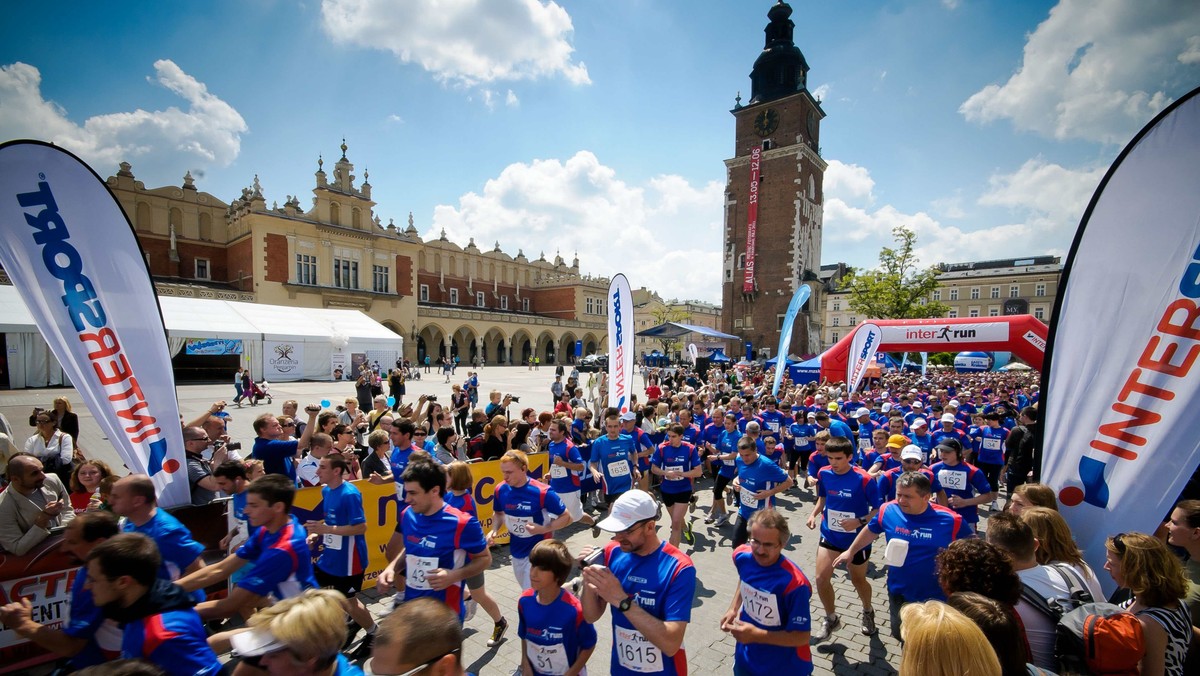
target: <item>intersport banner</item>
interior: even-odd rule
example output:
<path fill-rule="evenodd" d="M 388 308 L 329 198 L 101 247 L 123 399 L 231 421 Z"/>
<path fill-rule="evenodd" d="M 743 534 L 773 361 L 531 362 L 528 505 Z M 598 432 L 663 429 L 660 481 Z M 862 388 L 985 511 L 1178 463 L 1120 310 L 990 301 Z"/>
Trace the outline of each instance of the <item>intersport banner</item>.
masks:
<path fill-rule="evenodd" d="M 786 371 L 787 357 L 790 348 L 795 322 L 801 308 L 811 295 L 811 287 L 801 284 L 794 293 L 784 316 L 780 339 L 777 352 L 777 359 L 772 391 L 772 396 L 777 396 L 781 383 L 784 371 Z"/>
<path fill-rule="evenodd" d="M 190 503 L 190 497 L 171 361 L 161 313 L 145 260 L 128 219 L 99 176 L 72 154 L 39 141 L 15 141 L 0 145 L 0 261 L 36 321 L 42 335 L 129 470 L 151 476 L 163 507 Z"/>
<path fill-rule="evenodd" d="M 1098 571 L 1105 561 L 1105 538 L 1126 531 L 1154 532 L 1200 461 L 1200 419 L 1194 414 L 1200 399 L 1200 378 L 1190 374 L 1200 353 L 1200 198 L 1195 169 L 1200 160 L 1200 88 L 1176 102 L 1143 129 L 1121 153 L 1100 184 L 1083 217 L 1064 268 L 1049 336 L 1043 376 L 1043 459 L 1041 480 L 1056 490 L 1062 511 L 1089 563 Z"/>
<path fill-rule="evenodd" d="M 609 301 L 608 327 L 609 381 L 609 405 L 624 413 L 630 409 L 630 400 L 633 390 L 634 334 L 634 312 L 630 285 L 624 274 L 617 274 L 612 278 L 608 292 Z"/>
<path fill-rule="evenodd" d="M 850 392 L 856 391 L 868 366 L 872 364 L 882 341 L 882 329 L 874 323 L 863 323 L 855 331 L 851 345 L 846 377 L 847 387 Z"/>

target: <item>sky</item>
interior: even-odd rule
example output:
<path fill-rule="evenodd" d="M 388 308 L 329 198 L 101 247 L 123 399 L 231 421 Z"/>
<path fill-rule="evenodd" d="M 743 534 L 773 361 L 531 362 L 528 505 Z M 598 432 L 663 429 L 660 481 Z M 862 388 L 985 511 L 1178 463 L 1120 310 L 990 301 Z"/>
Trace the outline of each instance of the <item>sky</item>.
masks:
<path fill-rule="evenodd" d="M 190 170 L 199 189 L 229 203 L 258 176 L 269 204 L 297 194 L 308 207 L 319 155 L 336 162 L 343 137 L 360 181 L 368 171 L 379 218 L 404 226 L 410 213 L 423 238 L 445 233 L 453 241 L 535 258 L 579 255 L 582 274 L 608 276 L 620 272 L 665 297 L 720 302 L 724 162 L 733 152 L 735 95 L 749 99 L 749 72 L 762 47 L 770 0 L 263 0 L 137 3 L 44 2 L 8 5 L 0 32 L 0 139 L 36 138 L 60 143 L 107 178 L 126 160 L 147 187 L 179 185 Z M 808 84 L 822 101 L 821 155 L 826 161 L 822 262 L 872 267 L 897 225 L 914 229 L 923 265 L 1066 252 L 1093 191 L 1125 144 L 1162 109 L 1200 84 L 1200 3 L 1181 0 L 795 0 L 795 38 L 810 67 Z"/>

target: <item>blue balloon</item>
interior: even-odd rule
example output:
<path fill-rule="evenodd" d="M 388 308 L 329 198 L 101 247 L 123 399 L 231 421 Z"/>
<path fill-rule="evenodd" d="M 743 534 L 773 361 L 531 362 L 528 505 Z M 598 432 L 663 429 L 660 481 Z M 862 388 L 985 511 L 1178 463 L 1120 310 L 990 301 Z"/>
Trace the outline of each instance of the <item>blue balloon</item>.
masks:
<path fill-rule="evenodd" d="M 390 406 L 394 406 L 396 401 L 395 397 L 389 396 L 387 399 L 387 404 Z"/>
<path fill-rule="evenodd" d="M 324 399 L 320 401 L 320 405 L 324 408 L 328 408 L 331 403 L 328 399 Z"/>

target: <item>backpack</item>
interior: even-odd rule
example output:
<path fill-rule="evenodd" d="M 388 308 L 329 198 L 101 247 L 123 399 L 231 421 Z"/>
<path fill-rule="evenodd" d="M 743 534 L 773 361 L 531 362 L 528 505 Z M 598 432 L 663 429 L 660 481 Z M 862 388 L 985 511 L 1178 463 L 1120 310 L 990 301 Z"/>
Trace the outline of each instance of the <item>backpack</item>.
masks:
<path fill-rule="evenodd" d="M 1038 591 L 1026 583 L 1022 583 L 1021 599 L 1045 616 L 1057 627 L 1066 614 L 1085 604 L 1089 604 L 1094 602 L 1085 582 L 1071 566 L 1061 563 L 1052 563 L 1045 566 L 1054 570 L 1065 580 L 1068 588 L 1067 596 L 1057 595 L 1046 598 Z M 1056 645 L 1055 661 L 1059 659 Z M 1059 671 L 1058 664 L 1055 664 L 1055 671 Z"/>
<path fill-rule="evenodd" d="M 478 434 L 467 441 L 467 454 L 469 458 L 478 460 L 483 458 L 485 437 L 483 434 Z"/>
<path fill-rule="evenodd" d="M 1056 654 L 1061 670 L 1065 673 L 1089 674 L 1093 676 L 1136 676 L 1145 650 L 1142 624 L 1134 615 L 1115 605 L 1106 603 L 1086 603 L 1064 614 L 1057 625 Z"/>

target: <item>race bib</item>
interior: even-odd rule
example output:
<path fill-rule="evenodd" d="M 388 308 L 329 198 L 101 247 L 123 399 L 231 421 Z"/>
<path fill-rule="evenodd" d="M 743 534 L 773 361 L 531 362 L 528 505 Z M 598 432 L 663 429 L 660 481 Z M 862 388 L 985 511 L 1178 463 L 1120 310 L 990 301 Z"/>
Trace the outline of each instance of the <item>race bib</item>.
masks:
<path fill-rule="evenodd" d="M 742 598 L 742 608 L 753 621 L 765 627 L 781 627 L 781 620 L 779 613 L 777 599 L 775 594 L 759 590 L 743 582 L 741 586 Z"/>
<path fill-rule="evenodd" d="M 682 473 L 684 470 L 684 465 L 668 465 L 663 468 L 664 472 L 678 472 Z"/>
<path fill-rule="evenodd" d="M 569 667 L 564 645 L 560 643 L 549 646 L 538 644 L 531 641 L 526 641 L 527 655 L 531 665 L 536 672 L 556 676 L 560 676 L 566 673 Z"/>
<path fill-rule="evenodd" d="M 871 450 L 873 447 L 873 443 L 871 439 L 863 437 L 860 437 L 858 446 L 860 450 L 865 451 Z"/>
<path fill-rule="evenodd" d="M 736 462 L 736 455 L 734 458 L 722 460 L 723 464 L 727 466 L 735 466 Z"/>
<path fill-rule="evenodd" d="M 754 491 L 751 491 L 743 487 L 740 492 L 741 504 L 751 509 L 757 509 L 759 505 L 759 500 L 754 497 Z"/>
<path fill-rule="evenodd" d="M 658 673 L 663 671 L 663 665 L 661 651 L 646 639 L 642 633 L 637 630 L 614 626 L 617 655 L 619 664 L 630 671 L 641 673 Z"/>
<path fill-rule="evenodd" d="M 780 429 L 780 423 L 777 421 L 768 421 L 767 426 L 768 430 L 772 432 L 778 432 Z"/>
<path fill-rule="evenodd" d="M 522 517 L 505 514 L 505 524 L 510 534 L 517 537 L 529 537 L 528 527 L 533 521 L 533 517 Z"/>
<path fill-rule="evenodd" d="M 847 519 L 858 518 L 853 512 L 828 509 L 826 511 L 826 522 L 830 529 L 835 532 L 853 532 L 843 527 L 840 521 Z"/>
<path fill-rule="evenodd" d="M 967 487 L 967 476 L 965 472 L 961 472 L 944 469 L 938 472 L 938 478 L 944 489 L 965 490 Z"/>
<path fill-rule="evenodd" d="M 341 550 L 343 546 L 344 536 L 329 534 L 325 534 L 323 537 L 323 544 L 326 549 L 335 550 Z"/>
<path fill-rule="evenodd" d="M 563 466 L 555 464 L 551 466 L 550 474 L 552 478 L 557 478 L 559 479 L 567 477 L 568 473 L 568 469 Z"/>
<path fill-rule="evenodd" d="M 1001 440 L 998 438 L 988 437 L 984 437 L 982 444 L 982 448 L 989 450 L 999 450 L 1001 446 Z"/>
<path fill-rule="evenodd" d="M 408 587 L 420 590 L 431 590 L 432 587 L 427 578 L 428 574 L 439 567 L 438 557 L 428 557 L 413 555 L 406 555 L 406 583 Z"/>
<path fill-rule="evenodd" d="M 615 462 L 608 465 L 609 473 L 613 478 L 627 476 L 630 474 L 630 469 L 628 461 L 622 459 L 621 461 Z"/>

